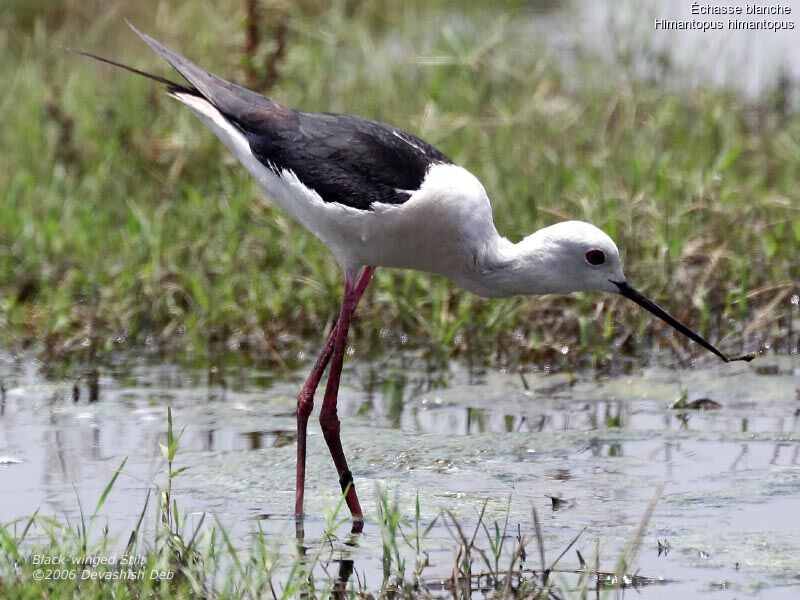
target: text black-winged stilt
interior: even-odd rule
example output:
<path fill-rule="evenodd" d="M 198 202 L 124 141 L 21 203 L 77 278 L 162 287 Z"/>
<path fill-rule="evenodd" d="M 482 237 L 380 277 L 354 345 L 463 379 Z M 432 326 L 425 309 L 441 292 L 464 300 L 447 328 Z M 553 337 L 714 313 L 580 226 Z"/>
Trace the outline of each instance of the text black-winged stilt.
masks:
<path fill-rule="evenodd" d="M 561 222 L 537 231 L 516 244 L 499 235 L 494 225 L 489 199 L 480 181 L 423 140 L 394 127 L 348 115 L 305 112 L 284 107 L 267 98 L 211 74 L 134 28 L 138 35 L 189 82 L 185 85 L 91 54 L 86 55 L 166 84 L 168 94 L 190 108 L 221 140 L 252 175 L 271 199 L 329 246 L 345 273 L 345 289 L 339 317 L 297 399 L 297 453 L 295 515 L 303 514 L 307 425 L 316 389 L 329 362 L 330 370 L 320 415 L 321 428 L 335 464 L 346 501 L 359 530 L 362 512 L 341 442 L 336 403 L 350 318 L 377 267 L 414 269 L 446 276 L 464 289 L 486 297 L 569 293 L 583 290 L 618 293 L 635 302 L 726 362 L 753 359 L 753 354 L 731 359 L 627 283 L 616 244 L 596 226 L 578 221 Z"/>

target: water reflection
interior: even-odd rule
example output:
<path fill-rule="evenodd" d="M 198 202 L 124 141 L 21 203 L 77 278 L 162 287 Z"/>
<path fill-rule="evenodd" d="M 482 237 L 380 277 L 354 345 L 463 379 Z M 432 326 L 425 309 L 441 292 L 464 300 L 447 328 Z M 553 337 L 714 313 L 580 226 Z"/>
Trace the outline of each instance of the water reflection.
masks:
<path fill-rule="evenodd" d="M 741 369 L 732 387 L 712 371 L 650 371 L 597 381 L 594 376 L 527 373 L 527 391 L 518 374 L 476 373 L 455 364 L 440 374 L 389 363 L 357 366 L 346 377 L 340 401 L 345 445 L 363 482 L 397 482 L 408 496 L 419 488 L 430 506 L 445 497 L 448 506 L 462 498 L 505 497 L 510 490 L 524 502 L 557 504 L 573 519 L 584 518 L 595 524 L 607 520 L 610 505 L 618 522 L 634 526 L 640 514 L 627 508 L 648 494 L 652 481 L 665 481 L 676 505 L 733 502 L 739 511 L 750 501 L 772 505 L 774 492 L 792 501 L 798 495 L 791 478 L 800 456 L 800 429 L 794 394 L 798 379 L 790 365 L 768 380 Z M 76 514 L 76 489 L 85 507 L 96 501 L 123 456 L 130 456 L 119 494 L 110 495 L 104 510 L 116 520 L 137 517 L 141 506 L 129 501 L 163 474 L 158 442 L 164 440 L 166 406 L 172 406 L 175 422 L 187 427 L 180 441 L 179 461 L 190 468 L 182 478 L 181 498 L 199 512 L 222 509 L 235 515 L 270 515 L 266 522 L 277 532 L 290 521 L 295 433 L 293 412 L 297 383 L 293 378 L 240 369 L 219 369 L 211 379 L 206 371 L 161 365 L 99 371 L 99 397 L 90 403 L 88 392 L 73 402 L 73 380 L 49 381 L 27 364 L 5 364 L 0 375 L 6 391 L 0 398 L 0 496 L 0 516 L 4 522 L 40 507 L 45 513 Z M 682 384 L 690 389 L 690 398 L 713 398 L 723 405 L 718 411 L 670 410 Z M 335 555 L 327 563 L 333 582 L 353 579 L 353 557 Z M 327 475 L 327 454 L 321 450 L 310 484 L 318 491 L 336 483 Z M 311 514 L 323 514 L 322 500 L 315 494 Z M 321 539 L 320 520 L 308 525 Z M 323 443 L 312 427 L 312 443 Z"/>

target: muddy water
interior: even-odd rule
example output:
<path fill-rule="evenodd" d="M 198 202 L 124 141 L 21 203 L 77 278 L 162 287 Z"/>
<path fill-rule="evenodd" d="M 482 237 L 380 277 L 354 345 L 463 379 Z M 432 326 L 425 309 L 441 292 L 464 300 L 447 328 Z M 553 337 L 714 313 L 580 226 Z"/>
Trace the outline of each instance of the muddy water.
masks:
<path fill-rule="evenodd" d="M 377 518 L 376 489 L 387 489 L 406 518 L 413 519 L 415 494 L 419 492 L 423 523 L 429 523 L 444 507 L 453 511 L 469 533 L 474 529 L 479 508 L 487 501 L 487 520 L 503 519 L 510 503 L 510 527 L 532 535 L 531 506 L 540 514 L 548 558 L 552 560 L 582 527 L 588 528 L 575 546 L 588 560 L 601 542 L 601 566 L 611 571 L 659 485 L 664 490 L 644 533 L 637 565 L 640 574 L 667 581 L 640 591 L 647 598 L 672 598 L 681 593 L 729 598 L 759 594 L 771 598 L 796 598 L 800 592 L 800 369 L 795 357 L 762 358 L 753 365 L 713 365 L 688 371 L 651 368 L 620 377 L 534 373 L 525 376 L 492 372 L 473 374 L 454 364 L 445 372 L 423 373 L 389 362 L 380 366 L 358 364 L 346 374 L 340 400 L 346 448 L 369 519 Z M 89 513 L 118 464 L 128 455 L 126 468 L 100 515 L 123 537 L 134 526 L 150 483 L 163 481 L 164 466 L 157 444 L 166 430 L 166 406 L 172 405 L 176 427 L 186 427 L 176 465 L 191 467 L 176 482 L 178 501 L 193 522 L 204 512 L 216 514 L 244 549 L 258 524 L 289 553 L 293 536 L 294 398 L 300 375 L 237 370 L 224 373 L 210 387 L 207 373 L 170 366 L 138 366 L 103 370 L 98 403 L 88 403 L 85 387 L 75 403 L 72 382 L 45 381 L 34 363 L 4 357 L 0 370 L 6 393 L 0 416 L 0 521 L 6 522 L 39 509 L 45 514 L 74 517 L 79 513 L 75 490 Z M 336 503 L 336 478 L 316 422 L 312 422 L 309 452 L 306 535 L 311 548 L 322 540 L 325 513 Z M 370 521 L 354 546 L 338 543 L 322 557 L 334 575 L 342 558 L 350 559 L 372 590 L 382 581 L 380 529 Z M 423 575 L 432 580 L 449 575 L 455 542 L 439 520 L 423 543 L 432 562 Z M 668 408 L 686 388 L 689 402 L 707 397 L 721 404 L 721 409 L 701 411 Z M 560 563 L 566 568 L 579 564 L 573 548 Z M 537 567 L 539 562 L 532 542 L 527 567 Z M 566 500 L 556 511 L 548 495 Z M 414 553 L 400 542 L 410 564 Z M 668 553 L 658 552 L 659 541 L 669 546 Z"/>

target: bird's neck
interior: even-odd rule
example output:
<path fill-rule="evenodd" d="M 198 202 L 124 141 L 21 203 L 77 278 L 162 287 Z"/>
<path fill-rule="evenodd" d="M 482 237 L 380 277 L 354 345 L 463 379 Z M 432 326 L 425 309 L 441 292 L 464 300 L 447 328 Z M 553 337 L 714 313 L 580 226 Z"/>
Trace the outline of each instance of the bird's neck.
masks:
<path fill-rule="evenodd" d="M 495 231 L 485 240 L 481 247 L 474 249 L 474 261 L 469 271 L 457 283 L 469 291 L 485 297 L 504 297 L 516 295 L 534 295 L 561 292 L 560 287 L 554 276 L 547 245 L 532 235 L 515 244 Z"/>

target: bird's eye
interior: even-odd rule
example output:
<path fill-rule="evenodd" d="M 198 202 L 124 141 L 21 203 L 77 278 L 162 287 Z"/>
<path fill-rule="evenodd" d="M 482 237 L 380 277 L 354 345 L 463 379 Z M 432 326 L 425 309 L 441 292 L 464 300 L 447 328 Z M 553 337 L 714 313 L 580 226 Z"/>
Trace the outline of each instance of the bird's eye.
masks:
<path fill-rule="evenodd" d="M 588 263 L 593 266 L 598 266 L 604 264 L 605 260 L 605 256 L 602 250 L 594 249 L 586 252 L 585 257 Z"/>

